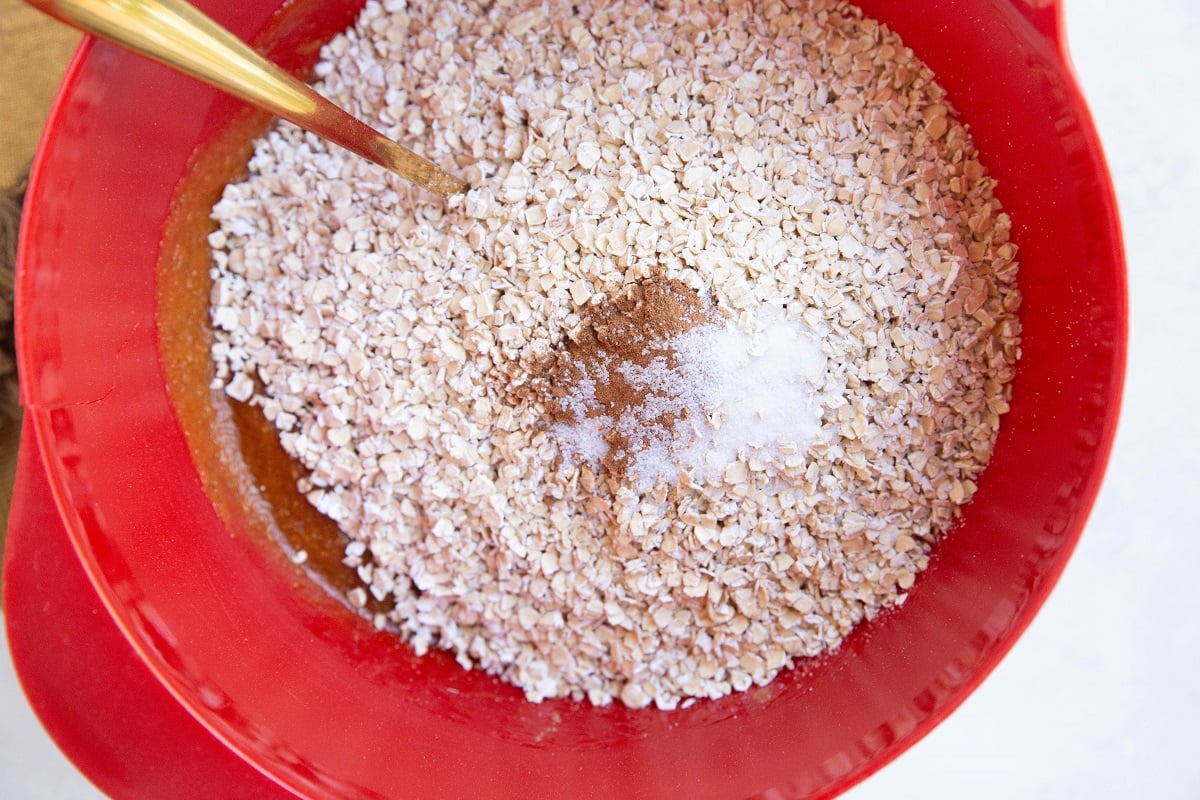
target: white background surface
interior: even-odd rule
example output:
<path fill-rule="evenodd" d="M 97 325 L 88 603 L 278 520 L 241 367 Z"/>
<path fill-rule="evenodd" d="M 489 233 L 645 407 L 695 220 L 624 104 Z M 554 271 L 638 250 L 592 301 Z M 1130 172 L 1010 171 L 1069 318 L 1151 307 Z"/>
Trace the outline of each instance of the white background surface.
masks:
<path fill-rule="evenodd" d="M 1200 194 L 1200 93 L 1196 81 L 1196 54 L 1200 46 L 1200 3 L 1196 0 L 1066 0 L 1067 30 L 1074 62 L 1106 148 L 1121 208 L 1128 256 L 1131 312 L 1128 377 L 1122 421 L 1106 482 L 1078 550 L 1041 614 L 999 668 L 953 716 L 909 752 L 845 796 L 851 800 L 969 797 L 978 800 L 1136 797 L 1169 800 L 1200 799 L 1200 739 L 1195 718 L 1200 711 L 1200 603 L 1196 598 L 1200 560 L 1200 535 L 1195 502 L 1200 490 Z M 100 795 L 62 758 L 36 722 L 17 687 L 9 659 L 0 656 L 0 798 L 12 800 L 92 800 Z"/>

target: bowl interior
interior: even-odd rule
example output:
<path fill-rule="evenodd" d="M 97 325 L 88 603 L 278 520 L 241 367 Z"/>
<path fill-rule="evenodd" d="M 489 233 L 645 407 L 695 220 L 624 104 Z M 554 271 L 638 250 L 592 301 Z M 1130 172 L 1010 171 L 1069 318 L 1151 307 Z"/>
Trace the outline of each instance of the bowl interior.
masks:
<path fill-rule="evenodd" d="M 86 569 L 121 627 L 171 692 L 214 733 L 277 781 L 301 793 L 340 796 L 640 796 L 745 797 L 775 789 L 797 798 L 827 794 L 856 782 L 913 743 L 960 703 L 997 662 L 1028 623 L 1064 566 L 1096 493 L 1113 436 L 1123 372 L 1126 311 L 1122 255 L 1111 189 L 1091 122 L 1058 50 L 1009 0 L 862 0 L 864 11 L 892 26 L 937 74 L 974 135 L 985 164 L 995 176 L 1020 249 L 1024 352 L 994 457 L 960 525 L 940 546 L 903 608 L 861 626 L 838 651 L 782 675 L 767 687 L 668 713 L 554 701 L 530 705 L 515 689 L 435 654 L 420 658 L 298 579 L 285 562 L 217 513 L 199 477 L 163 379 L 155 274 L 164 223 L 192 153 L 231 124 L 239 105 L 190 79 L 102 44 L 85 45 L 67 78 L 34 170 L 22 243 L 18 291 L 19 356 L 26 402 L 58 503 Z M 361 2 L 293 2 L 278 16 L 279 0 L 211 0 L 197 5 L 295 70 L 313 62 L 318 44 L 350 23 Z"/>

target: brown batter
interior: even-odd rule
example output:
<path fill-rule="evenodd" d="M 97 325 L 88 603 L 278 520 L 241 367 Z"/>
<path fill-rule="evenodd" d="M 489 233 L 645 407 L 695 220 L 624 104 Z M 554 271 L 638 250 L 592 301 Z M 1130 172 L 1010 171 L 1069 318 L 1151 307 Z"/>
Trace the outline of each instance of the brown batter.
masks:
<path fill-rule="evenodd" d="M 225 185 L 243 175 L 256 138 L 269 124 L 266 115 L 247 111 L 221 136 L 195 154 L 176 195 L 165 229 L 158 267 L 159 339 L 168 389 L 202 481 L 219 514 L 235 529 L 246 528 L 261 534 L 267 550 L 290 556 L 303 552 L 307 557 L 301 569 L 341 599 L 346 591 L 361 584 L 354 570 L 341 563 L 346 540 L 333 521 L 318 512 L 295 487 L 304 470 L 283 451 L 274 428 L 258 408 L 232 401 L 221 391 L 209 388 L 214 376 L 209 355 L 213 339 L 209 313 L 211 251 L 206 238 L 216 227 L 209 216 Z"/>

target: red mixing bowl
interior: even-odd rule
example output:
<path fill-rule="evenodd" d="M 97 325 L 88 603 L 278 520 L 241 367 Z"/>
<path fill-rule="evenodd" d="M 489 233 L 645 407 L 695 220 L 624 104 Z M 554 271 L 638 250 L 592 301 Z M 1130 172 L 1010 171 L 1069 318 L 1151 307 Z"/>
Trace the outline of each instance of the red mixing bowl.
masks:
<path fill-rule="evenodd" d="M 60 512 L 95 588 L 136 651 L 183 707 L 249 763 L 298 795 L 316 797 L 819 797 L 837 793 L 879 768 L 933 728 L 981 682 L 1026 627 L 1063 569 L 1098 490 L 1116 425 L 1125 356 L 1126 306 L 1123 259 L 1113 195 L 1098 140 L 1061 48 L 1059 8 L 1053 0 L 859 0 L 865 12 L 890 25 L 934 71 L 973 133 L 983 161 L 995 177 L 1020 250 L 1024 352 L 993 459 L 958 527 L 941 543 L 903 608 L 860 626 L 836 652 L 787 672 L 767 687 L 668 713 L 559 701 L 531 704 L 515 689 L 436 654 L 423 657 L 331 602 L 322 603 L 245 531 L 229 528 L 206 495 L 164 383 L 157 324 L 155 264 L 170 203 L 192 152 L 227 126 L 240 106 L 205 86 L 105 44 L 85 43 L 69 73 L 42 144 L 29 189 L 17 285 L 19 356 L 25 402 Z M 318 43 L 349 24 L 362 1 L 311 3 L 300 23 L 268 25 L 281 0 L 210 0 L 197 4 L 242 37 L 254 40 L 291 69 L 311 64 Z"/>

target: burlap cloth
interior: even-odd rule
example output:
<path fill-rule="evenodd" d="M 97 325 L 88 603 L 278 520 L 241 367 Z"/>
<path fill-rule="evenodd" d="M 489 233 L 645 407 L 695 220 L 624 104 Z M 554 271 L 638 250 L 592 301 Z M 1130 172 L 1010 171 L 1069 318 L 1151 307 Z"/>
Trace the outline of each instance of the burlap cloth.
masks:
<path fill-rule="evenodd" d="M 0 0 L 0 324 L 5 329 L 0 335 L 0 346 L 11 343 L 12 264 L 19 204 L 8 199 L 20 195 L 19 188 L 14 190 L 32 159 L 58 85 L 69 60 L 80 38 L 78 33 L 48 18 L 17 0 Z M 20 427 L 19 411 L 15 406 L 14 371 L 0 347 L 0 554 L 5 540 Z"/>

